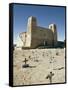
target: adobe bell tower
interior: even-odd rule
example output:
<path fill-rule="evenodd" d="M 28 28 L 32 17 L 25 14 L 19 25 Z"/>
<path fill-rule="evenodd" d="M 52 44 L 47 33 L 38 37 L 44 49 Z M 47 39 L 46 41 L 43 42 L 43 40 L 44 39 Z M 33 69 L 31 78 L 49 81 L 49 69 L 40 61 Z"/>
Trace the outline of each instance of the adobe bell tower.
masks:
<path fill-rule="evenodd" d="M 57 44 L 57 28 L 55 24 L 50 24 L 49 26 L 49 30 L 50 28 L 53 33 L 53 41 L 55 47 Z"/>
<path fill-rule="evenodd" d="M 27 28 L 27 32 L 30 33 L 31 33 L 32 30 L 35 29 L 36 25 L 37 27 L 37 22 L 35 17 L 32 16 L 28 18 Z"/>

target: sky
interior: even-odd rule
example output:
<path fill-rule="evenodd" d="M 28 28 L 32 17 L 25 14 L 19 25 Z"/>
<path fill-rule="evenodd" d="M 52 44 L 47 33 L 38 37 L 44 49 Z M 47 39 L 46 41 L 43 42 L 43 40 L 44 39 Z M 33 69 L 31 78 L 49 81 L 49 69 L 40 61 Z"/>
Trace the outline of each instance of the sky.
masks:
<path fill-rule="evenodd" d="M 13 42 L 15 45 L 18 35 L 19 37 L 19 33 L 27 31 L 27 23 L 28 17 L 33 16 L 37 18 L 37 25 L 39 26 L 48 28 L 49 25 L 53 23 L 54 24 L 56 24 L 57 28 L 57 33 L 59 42 L 60 41 L 64 41 L 65 39 L 65 7 L 60 7 L 46 6 L 42 6 L 28 5 L 18 4 L 14 4 L 13 7 Z"/>

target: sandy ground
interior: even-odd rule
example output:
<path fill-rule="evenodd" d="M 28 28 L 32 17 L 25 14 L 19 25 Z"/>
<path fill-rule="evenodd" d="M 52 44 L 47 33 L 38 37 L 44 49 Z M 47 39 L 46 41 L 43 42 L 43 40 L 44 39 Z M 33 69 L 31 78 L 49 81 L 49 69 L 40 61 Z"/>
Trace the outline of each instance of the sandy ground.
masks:
<path fill-rule="evenodd" d="M 58 83 L 64 83 L 65 81 L 65 49 L 35 49 L 25 50 L 21 50 L 15 49 L 13 55 L 13 84 L 14 86 L 19 85 L 26 85 L 39 84 L 43 84 Z M 22 66 L 26 63 L 24 63 L 25 57 L 28 61 L 27 60 L 27 64 L 29 64 L 29 67 L 25 68 Z M 51 71 L 52 75 L 50 73 Z"/>

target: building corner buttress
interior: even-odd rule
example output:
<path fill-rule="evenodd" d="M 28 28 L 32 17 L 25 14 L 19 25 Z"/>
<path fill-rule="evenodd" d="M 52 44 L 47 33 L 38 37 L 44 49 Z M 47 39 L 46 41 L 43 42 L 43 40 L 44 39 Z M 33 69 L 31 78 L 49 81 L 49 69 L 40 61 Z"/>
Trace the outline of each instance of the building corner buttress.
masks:
<path fill-rule="evenodd" d="M 53 33 L 53 42 L 54 44 L 52 45 L 57 46 L 57 28 L 55 24 L 50 24 L 49 26 L 49 30 L 50 28 Z"/>

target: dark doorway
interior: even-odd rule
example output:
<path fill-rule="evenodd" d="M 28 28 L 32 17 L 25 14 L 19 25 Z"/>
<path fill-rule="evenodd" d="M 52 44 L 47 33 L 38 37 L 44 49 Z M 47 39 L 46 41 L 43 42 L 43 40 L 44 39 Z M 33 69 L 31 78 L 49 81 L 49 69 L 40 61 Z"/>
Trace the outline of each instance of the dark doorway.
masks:
<path fill-rule="evenodd" d="M 45 43 L 46 47 L 47 45 L 47 40 Z"/>

